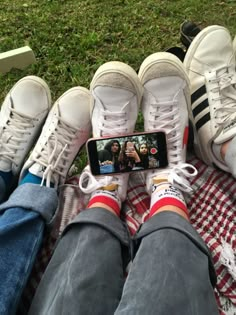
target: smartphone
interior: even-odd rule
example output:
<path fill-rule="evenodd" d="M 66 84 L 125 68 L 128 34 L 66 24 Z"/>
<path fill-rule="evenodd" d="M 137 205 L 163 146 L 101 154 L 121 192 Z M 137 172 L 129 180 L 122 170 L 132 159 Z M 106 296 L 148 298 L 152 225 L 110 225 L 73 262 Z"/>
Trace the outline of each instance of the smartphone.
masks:
<path fill-rule="evenodd" d="M 111 175 L 117 173 L 123 173 L 137 171 L 144 171 L 154 169 L 164 168 L 168 166 L 167 148 L 166 141 L 166 134 L 162 131 L 151 132 L 135 133 L 123 136 L 100 138 L 92 138 L 87 141 L 86 147 L 90 166 L 92 174 L 96 176 L 101 175 Z"/>

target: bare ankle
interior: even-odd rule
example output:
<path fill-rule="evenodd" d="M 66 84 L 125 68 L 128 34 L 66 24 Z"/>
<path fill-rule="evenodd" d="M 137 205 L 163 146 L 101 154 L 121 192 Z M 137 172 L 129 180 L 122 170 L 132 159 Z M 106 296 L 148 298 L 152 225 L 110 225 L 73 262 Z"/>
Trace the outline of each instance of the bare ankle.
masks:
<path fill-rule="evenodd" d="M 225 160 L 225 156 L 228 149 L 230 142 L 231 144 L 232 139 L 230 139 L 230 140 L 222 144 L 220 152 L 221 154 L 222 159 Z"/>
<path fill-rule="evenodd" d="M 94 203 L 90 206 L 88 207 L 89 209 L 94 208 L 99 208 L 97 207 L 105 209 L 109 211 L 115 215 L 118 216 L 117 214 L 112 208 L 105 204 L 101 202 L 96 202 Z"/>
<path fill-rule="evenodd" d="M 155 211 L 154 211 L 153 215 L 155 215 L 159 213 L 160 212 L 168 211 L 170 212 L 174 212 L 180 215 L 184 218 L 189 221 L 189 218 L 185 211 L 178 207 L 170 205 L 165 205 L 167 206 L 164 206 L 160 208 Z"/>

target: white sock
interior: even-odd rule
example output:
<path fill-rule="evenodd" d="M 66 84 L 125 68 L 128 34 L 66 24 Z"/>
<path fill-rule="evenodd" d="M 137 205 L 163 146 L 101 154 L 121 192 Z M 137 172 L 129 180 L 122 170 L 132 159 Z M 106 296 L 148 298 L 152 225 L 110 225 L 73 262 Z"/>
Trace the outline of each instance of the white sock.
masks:
<path fill-rule="evenodd" d="M 167 182 L 162 182 L 158 184 L 153 184 L 152 189 L 151 201 L 150 212 L 149 217 L 152 217 L 161 207 L 170 205 L 173 206 L 180 208 L 182 210 L 189 216 L 185 200 L 181 191 L 169 183 Z"/>
<path fill-rule="evenodd" d="M 95 203 L 103 203 L 113 209 L 117 216 L 120 216 L 121 202 L 120 198 L 117 195 L 116 191 L 100 190 L 96 190 L 92 195 L 88 204 L 88 208 L 92 206 Z"/>

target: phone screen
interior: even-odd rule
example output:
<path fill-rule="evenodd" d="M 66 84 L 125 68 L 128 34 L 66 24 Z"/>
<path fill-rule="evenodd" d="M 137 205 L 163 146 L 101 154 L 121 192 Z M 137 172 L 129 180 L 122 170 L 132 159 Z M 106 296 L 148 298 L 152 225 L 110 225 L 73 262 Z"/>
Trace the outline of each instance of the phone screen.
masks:
<path fill-rule="evenodd" d="M 88 140 L 87 145 L 87 150 L 91 171 L 93 175 L 107 175 L 117 173 L 122 173 L 136 171 L 142 171 L 161 168 L 168 166 L 167 150 L 166 143 L 166 136 L 164 132 L 146 132 L 142 133 L 137 133 L 124 136 L 100 138 L 100 139 L 93 138 Z"/>

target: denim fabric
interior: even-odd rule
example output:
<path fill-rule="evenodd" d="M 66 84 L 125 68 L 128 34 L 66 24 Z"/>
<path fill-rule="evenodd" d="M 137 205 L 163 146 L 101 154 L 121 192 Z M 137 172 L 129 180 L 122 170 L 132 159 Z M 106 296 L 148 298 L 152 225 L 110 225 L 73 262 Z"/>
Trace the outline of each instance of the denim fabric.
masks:
<path fill-rule="evenodd" d="M 67 314 L 99 314 L 104 315 L 109 314 L 113 314 L 120 300 L 125 279 L 125 268 L 122 257 L 125 255 L 129 241 L 128 233 L 123 223 L 115 216 L 106 210 L 100 208 L 83 211 L 69 227 L 65 231 L 57 247 L 40 284 L 30 310 L 29 314 L 33 315 L 40 314 L 50 315 Z"/>
<path fill-rule="evenodd" d="M 26 183 L 22 185 L 17 187 L 11 195 L 8 201 L 0 205 L 0 213 L 5 210 L 9 208 L 19 207 L 30 210 L 38 212 L 45 220 L 47 224 L 52 223 L 58 203 L 57 193 L 56 189 L 38 185 L 30 183 Z"/>
<path fill-rule="evenodd" d="M 29 315 L 68 315 L 96 315 L 129 314 L 142 315 L 167 315 L 171 314 L 192 315 L 216 315 L 218 312 L 212 286 L 215 282 L 215 276 L 209 252 L 199 236 L 187 221 L 175 213 L 167 212 L 160 213 L 144 223 L 134 239 L 134 246 L 130 243 L 129 236 L 125 227 L 119 219 L 109 212 L 101 208 L 94 208 L 80 213 L 76 218 L 73 223 L 68 226 L 59 242 L 54 254 L 44 275 L 33 300 Z M 124 281 L 124 273 L 129 254 L 128 247 L 132 253 L 135 248 L 137 250 L 126 281 Z"/>
<path fill-rule="evenodd" d="M 11 208 L 1 214 L 0 219 L 0 280 L 0 315 L 14 314 L 20 297 L 32 268 L 32 266 L 41 243 L 44 229 L 44 222 L 38 213 L 22 209 L 23 208 Z"/>
<path fill-rule="evenodd" d="M 0 203 L 4 200 L 6 193 L 6 188 L 4 180 L 0 177 Z"/>
<path fill-rule="evenodd" d="M 144 224 L 135 238 L 139 240 L 139 246 L 124 287 L 122 297 L 119 305 L 114 315 L 150 315 L 154 314 L 163 315 L 175 314 L 188 315 L 214 315 L 218 314 L 218 310 L 215 299 L 213 289 L 213 285 L 216 279 L 211 259 L 210 254 L 203 242 L 196 232 L 187 221 L 177 214 L 170 212 L 163 212 L 158 214 Z"/>
<path fill-rule="evenodd" d="M 41 215 L 34 206 L 37 202 L 37 199 L 40 198 L 40 209 L 47 209 L 50 214 L 56 209 L 49 209 L 47 205 L 51 206 L 57 203 L 56 195 L 53 202 L 47 203 L 52 196 L 50 189 L 43 189 L 43 194 L 38 193 L 42 188 L 36 185 L 25 185 L 17 188 L 14 193 L 10 196 L 9 200 L 1 205 L 0 218 L 0 293 L 0 315 L 7 315 L 15 314 L 18 302 L 32 268 L 36 256 L 41 244 L 45 226 L 45 222 Z"/>

